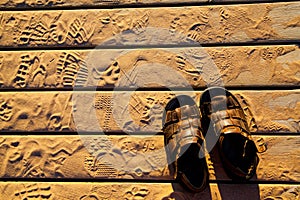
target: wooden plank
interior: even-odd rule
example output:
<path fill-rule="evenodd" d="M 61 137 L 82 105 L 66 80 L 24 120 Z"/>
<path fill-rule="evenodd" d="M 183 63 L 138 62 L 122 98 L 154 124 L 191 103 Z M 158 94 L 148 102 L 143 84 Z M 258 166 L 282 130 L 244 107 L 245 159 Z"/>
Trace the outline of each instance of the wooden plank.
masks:
<path fill-rule="evenodd" d="M 142 87 L 197 88 L 217 83 L 229 86 L 291 86 L 300 85 L 300 73 L 299 69 L 300 61 L 300 50 L 298 46 L 292 45 L 278 46 L 261 46 L 229 47 L 207 48 L 183 48 L 147 49 L 99 50 L 66 50 L 18 51 L 0 51 L 0 86 L 7 89 L 14 88 L 81 88 L 93 87 L 106 88 L 120 87 L 124 88 Z M 161 83 L 153 86 L 153 82 Z M 158 77 L 158 73 L 165 79 Z"/>
<path fill-rule="evenodd" d="M 163 136 L 113 136 L 98 135 L 94 136 L 6 136 L 0 137 L 0 157 L 2 161 L 0 164 L 0 178 L 57 178 L 78 179 L 82 178 L 94 180 L 95 179 L 124 179 L 147 180 L 173 180 L 172 176 L 169 171 L 163 141 Z M 263 140 L 268 149 L 263 153 L 258 154 L 260 159 L 256 175 L 250 180 L 267 181 L 282 181 L 295 182 L 299 181 L 300 177 L 299 171 L 300 167 L 297 161 L 300 159 L 300 154 L 298 146 L 300 141 L 300 137 L 292 136 L 254 136 L 253 139 L 259 147 Z M 214 149 L 207 158 L 210 175 L 210 180 L 230 180 L 224 171 L 216 150 Z"/>
<path fill-rule="evenodd" d="M 181 45 L 219 43 L 263 42 L 280 41 L 298 41 L 300 37 L 299 17 L 300 15 L 300 2 L 290 2 L 288 3 L 279 3 L 252 5 L 231 5 L 194 7 L 160 8 L 124 9 L 98 10 L 92 8 L 87 14 L 86 10 L 58 10 L 36 11 L 7 11 L 1 12 L 1 30 L 0 47 L 52 47 L 56 46 L 60 47 L 81 46 L 115 46 L 132 45 L 139 46 L 152 45 L 156 46 L 169 45 Z"/>
<path fill-rule="evenodd" d="M 235 2 L 245 2 L 249 3 L 262 1 L 260 0 L 250 0 L 252 1 L 244 0 L 185 0 L 179 2 L 175 0 L 137 0 L 139 1 L 133 0 L 86 0 L 82 1 L 72 0 L 60 0 L 42 1 L 26 0 L 24 1 L 10 0 L 8 1 L 0 2 L 0 9 L 15 8 L 20 8 L 24 9 L 29 8 L 55 8 L 68 7 L 68 8 L 72 7 L 76 8 L 77 7 L 96 7 L 111 6 L 134 5 L 151 5 L 156 4 L 154 5 L 176 4 L 180 3 L 182 4 L 187 3 L 185 4 L 192 3 L 211 3 L 226 2 L 230 3 Z M 268 1 L 272 2 L 272 0 L 264 0 L 265 2 Z"/>
<path fill-rule="evenodd" d="M 49 183 L 43 182 L 39 183 L 29 182 L 0 182 L 0 189 L 3 199 L 13 199 L 11 200 L 36 198 L 45 199 L 58 199 L 62 200 L 77 199 L 85 200 L 90 199 L 96 200 L 103 199 L 141 199 L 145 200 L 162 199 L 176 199 L 180 200 L 187 199 L 196 200 L 205 199 L 222 200 L 229 199 L 229 200 L 242 198 L 246 200 L 261 199 L 299 199 L 299 191 L 300 185 L 273 185 L 261 184 L 257 185 L 243 184 L 229 185 L 231 184 L 212 184 L 204 191 L 200 193 L 190 193 L 186 191 L 177 184 L 163 183 L 82 183 Z"/>
<path fill-rule="evenodd" d="M 92 92 L 84 92 L 76 91 L 74 92 L 5 92 L 0 93 L 0 103 L 1 109 L 0 122 L 0 130 L 8 132 L 21 131 L 29 132 L 53 131 L 106 132 L 125 132 L 129 133 L 138 132 L 160 132 L 164 107 L 168 102 L 172 98 L 176 95 L 186 94 L 192 97 L 199 103 L 201 92 L 184 91 L 170 92 L 147 91 L 149 92 L 136 91 Z M 269 133 L 273 132 L 294 133 L 300 132 L 299 121 L 300 113 L 295 111 L 299 109 L 300 90 L 272 90 L 270 91 L 233 91 L 239 100 L 244 109 L 247 116 L 249 126 L 252 132 L 260 132 Z"/>

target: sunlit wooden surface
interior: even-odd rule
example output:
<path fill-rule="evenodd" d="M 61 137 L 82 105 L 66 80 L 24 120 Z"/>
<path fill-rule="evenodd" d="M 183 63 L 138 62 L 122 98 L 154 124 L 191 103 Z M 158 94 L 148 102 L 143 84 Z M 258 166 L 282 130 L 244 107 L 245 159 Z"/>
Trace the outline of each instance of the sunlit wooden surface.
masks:
<path fill-rule="evenodd" d="M 187 0 L 180 2 L 173 0 L 143 0 L 139 1 L 123 0 L 51 0 L 47 1 L 25 0 L 5 0 L 0 2 L 0 194 L 0 200 L 18 200 L 49 199 L 53 200 L 148 199 L 196 199 L 291 199 L 300 199 L 300 136 L 300 51 L 298 46 L 300 39 L 300 1 L 279 2 L 254 0 L 250 1 L 238 0 L 215 1 L 201 0 Z M 228 88 L 238 99 L 244 110 L 254 140 L 258 148 L 266 151 L 258 154 L 260 160 L 256 175 L 248 182 L 241 183 L 233 182 L 225 173 L 216 149 L 209 149 L 211 153 L 206 155 L 210 176 L 210 183 L 206 190 L 196 194 L 188 192 L 175 181 L 169 171 L 164 146 L 164 137 L 161 131 L 163 110 L 168 101 L 176 95 L 185 94 L 190 96 L 199 104 L 200 95 L 208 85 L 221 85 Z"/>

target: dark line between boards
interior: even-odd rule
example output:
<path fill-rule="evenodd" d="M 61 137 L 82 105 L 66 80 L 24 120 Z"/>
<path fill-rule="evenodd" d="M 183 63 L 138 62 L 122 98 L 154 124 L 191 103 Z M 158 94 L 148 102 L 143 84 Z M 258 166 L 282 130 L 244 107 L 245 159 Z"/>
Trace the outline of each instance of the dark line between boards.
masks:
<path fill-rule="evenodd" d="M 87 87 L 63 88 L 2 88 L 0 89 L 0 93 L 3 92 L 3 93 L 8 92 L 100 92 L 135 92 L 133 91 L 140 92 L 194 92 L 200 92 L 206 89 L 207 87 L 202 86 L 204 87 L 190 88 L 179 88 L 173 87 L 167 88 L 163 87 L 159 88 L 160 87 L 154 88 L 156 87 L 144 88 L 123 88 L 119 87 L 113 88 L 114 87 L 108 88 Z M 247 91 L 268 91 L 272 90 L 276 91 L 291 90 L 296 90 L 300 89 L 300 82 L 299 85 L 271 85 L 249 86 L 223 86 L 227 89 L 233 91 L 238 90 L 238 91 L 242 90 Z"/>
<path fill-rule="evenodd" d="M 29 132 L 21 131 L 0 131 L 0 136 L 16 136 L 23 137 L 48 136 L 52 137 L 59 136 L 64 136 L 68 137 L 75 136 L 100 136 L 98 137 L 107 136 L 160 136 L 162 137 L 164 135 L 162 131 L 154 132 L 149 132 L 151 131 L 145 132 L 140 131 L 132 132 L 117 131 L 101 132 L 93 132 L 83 131 L 79 132 L 73 131 L 64 131 L 60 132 L 56 131 L 51 132 L 49 131 L 38 131 L 34 132 L 34 131 Z M 252 132 L 251 135 L 254 136 L 278 137 L 291 137 L 289 136 L 296 137 L 300 136 L 300 132 Z"/>
<path fill-rule="evenodd" d="M 37 50 L 41 51 L 56 50 L 94 50 L 124 50 L 137 49 L 135 50 L 152 48 L 155 49 L 160 49 L 167 48 L 165 49 L 178 48 L 184 48 L 217 47 L 239 47 L 254 46 L 252 47 L 259 46 L 279 46 L 277 45 L 284 46 L 293 45 L 300 46 L 300 37 L 299 39 L 287 40 L 273 40 L 263 41 L 241 42 L 219 43 L 208 43 L 202 44 L 194 42 L 191 44 L 180 44 L 158 45 L 160 44 L 154 45 L 109 45 L 105 46 L 87 45 L 78 45 L 70 46 L 72 45 L 49 46 L 26 46 L 12 47 L 0 46 L 0 51 L 32 51 Z"/>
<path fill-rule="evenodd" d="M 177 183 L 177 181 L 173 180 L 151 179 L 109 179 L 87 178 L 81 178 L 83 179 L 77 178 L 17 178 L 13 177 L 15 178 L 0 178 L 0 182 L 38 182 L 59 183 L 91 183 L 121 183 L 119 182 L 126 183 L 134 183 L 138 184 L 149 183 L 154 183 L 158 184 L 163 183 Z M 227 180 L 209 180 L 209 183 L 218 184 L 239 184 L 243 185 L 254 184 L 266 184 L 271 185 L 278 184 L 299 185 L 300 183 L 300 182 L 294 181 L 296 182 L 288 181 L 275 181 L 253 180 L 242 182 Z"/>
<path fill-rule="evenodd" d="M 191 6 L 189 7 L 198 6 L 210 6 L 237 5 L 244 5 L 259 4 L 263 4 L 267 3 L 269 4 L 280 3 L 297 2 L 297 0 L 288 0 L 284 1 L 280 0 L 275 0 L 271 1 L 265 0 L 262 0 L 258 1 L 229 1 L 223 2 L 225 1 L 201 2 L 159 2 L 161 3 L 156 2 L 145 4 L 142 3 L 138 4 L 119 4 L 115 3 L 104 5 L 88 5 L 66 6 L 57 6 L 41 7 L 43 6 L 35 7 L 28 7 L 24 6 L 0 8 L 0 11 L 27 11 L 50 10 L 76 10 L 97 9 L 112 9 L 135 8 L 155 8 L 159 7 L 163 8 L 168 7 L 176 7 Z"/>

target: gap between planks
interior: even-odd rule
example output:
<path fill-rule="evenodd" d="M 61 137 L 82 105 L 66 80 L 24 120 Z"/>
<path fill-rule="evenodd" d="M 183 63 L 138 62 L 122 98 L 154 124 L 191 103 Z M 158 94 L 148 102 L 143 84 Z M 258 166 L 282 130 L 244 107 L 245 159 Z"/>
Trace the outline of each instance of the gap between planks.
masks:
<path fill-rule="evenodd" d="M 21 8 L 16 4 L 9 3 L 3 4 L 0 3 L 0 11 L 21 11 L 44 10 L 71 10 L 94 9 L 101 9 L 124 8 L 144 8 L 167 7 L 172 7 L 195 6 L 201 6 L 224 5 L 237 5 L 235 4 L 241 5 L 248 4 L 275 3 L 279 3 L 294 2 L 298 0 L 285 0 L 287 1 L 279 0 L 221 0 L 217 0 L 213 1 L 207 0 L 187 0 L 179 2 L 175 0 L 165 0 L 161 1 L 153 0 L 145 2 L 141 1 L 123 2 L 119 0 L 115 0 L 99 2 L 92 1 L 89 3 L 80 3 L 77 1 L 73 2 L 69 0 L 66 2 L 59 3 L 52 5 L 46 5 L 48 4 L 40 5 L 31 5 L 24 3 Z"/>

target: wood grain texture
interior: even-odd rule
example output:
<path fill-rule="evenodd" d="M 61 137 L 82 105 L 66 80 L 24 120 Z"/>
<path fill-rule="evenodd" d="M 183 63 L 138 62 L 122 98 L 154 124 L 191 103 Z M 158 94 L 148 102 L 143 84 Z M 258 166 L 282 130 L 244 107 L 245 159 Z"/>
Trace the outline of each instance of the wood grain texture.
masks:
<path fill-rule="evenodd" d="M 68 200 L 73 199 L 88 200 L 113 199 L 111 200 L 122 199 L 127 199 L 131 200 L 135 199 L 148 200 L 159 199 L 166 200 L 170 199 L 183 200 L 199 200 L 204 199 L 221 200 L 219 199 L 228 200 L 237 199 L 241 198 L 246 200 L 261 199 L 299 199 L 299 191 L 300 185 L 271 185 L 261 184 L 257 185 L 243 184 L 234 185 L 222 184 L 212 184 L 204 191 L 200 193 L 190 193 L 186 191 L 177 184 L 163 183 L 98 183 L 47 183 L 43 182 L 39 183 L 17 182 L 0 182 L 0 190 L 3 196 L 3 199 L 9 199 L 13 200 L 37 198 L 54 200 L 52 199 Z"/>
<path fill-rule="evenodd" d="M 282 46 L 260 46 L 205 48 L 181 48 L 151 49 L 95 50 L 71 50 L 15 51 L 0 51 L 0 86 L 7 89 L 16 88 L 83 88 L 91 87 L 108 88 L 118 87 L 123 88 L 153 87 L 184 88 L 190 87 L 197 88 L 215 84 L 223 84 L 227 86 L 291 86 L 300 85 L 300 51 L 298 46 L 290 45 Z"/>
<path fill-rule="evenodd" d="M 114 46 L 133 45 L 138 46 L 153 45 L 157 46 L 168 45 L 181 45 L 217 43 L 265 42 L 278 41 L 298 41 L 300 36 L 299 18 L 300 14 L 300 2 L 291 2 L 289 3 L 279 3 L 252 5 L 241 5 L 165 8 L 122 9 L 102 10 L 90 10 L 87 14 L 85 10 L 64 10 L 30 11 L 26 12 L 22 11 L 13 11 L 1 12 L 0 17 L 0 47 L 52 47 L 57 46 L 62 47 L 79 46 Z"/>
<path fill-rule="evenodd" d="M 182 3 L 180 4 L 191 3 L 199 3 L 201 6 L 201 3 L 220 3 L 218 2 L 238 3 L 242 2 L 243 3 L 247 2 L 248 3 L 262 1 L 260 0 L 250 0 L 252 1 L 244 0 L 186 0 L 178 2 L 179 1 L 173 0 L 118 0 L 79 0 L 81 1 L 75 0 L 45 0 L 41 1 L 31 0 L 21 0 L 23 1 L 15 0 L 5 0 L 0 3 L 0 9 L 15 8 L 25 9 L 28 8 L 55 8 L 68 7 L 68 8 L 72 7 L 76 8 L 77 7 L 97 7 L 101 8 L 103 6 L 111 6 L 134 5 L 154 5 L 152 4 L 158 5 L 175 4 Z M 265 2 L 268 1 L 272 2 L 272 0 L 264 0 Z"/>
<path fill-rule="evenodd" d="M 201 92 L 158 92 L 154 91 L 144 92 L 125 91 L 105 92 L 85 92 L 75 91 L 74 93 L 70 92 L 6 92 L 0 93 L 0 121 L 0 130 L 9 132 L 20 131 L 31 132 L 47 131 L 54 132 L 52 131 L 107 132 L 124 132 L 128 133 L 141 132 L 160 132 L 164 107 L 175 95 L 187 94 L 194 98 L 197 103 L 199 103 Z M 249 126 L 252 132 L 260 132 L 269 133 L 273 132 L 294 133 L 299 132 L 299 109 L 300 90 L 283 90 L 281 91 L 232 91 L 239 100 L 247 116 Z"/>
<path fill-rule="evenodd" d="M 115 179 L 156 180 L 165 180 L 172 181 L 173 177 L 169 170 L 163 142 L 163 136 L 107 136 L 103 135 L 89 136 L 4 136 L 0 137 L 0 157 L 2 161 L 0 164 L 0 177 L 5 178 L 55 178 L 78 179 L 83 178 L 92 180 L 97 179 Z M 250 180 L 267 181 L 280 181 L 295 182 L 299 181 L 300 177 L 299 173 L 300 167 L 297 162 L 300 158 L 300 153 L 297 147 L 300 141 L 300 138 L 295 136 L 253 136 L 253 139 L 258 147 L 264 140 L 267 150 L 263 153 L 259 153 L 260 162 L 258 166 L 256 176 Z M 217 151 L 214 148 L 207 157 L 207 161 L 210 175 L 210 180 L 231 180 L 225 173 Z"/>

